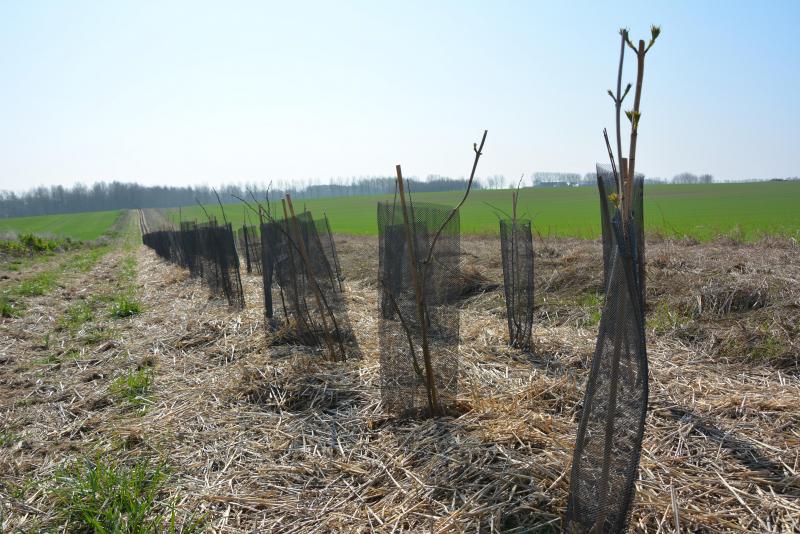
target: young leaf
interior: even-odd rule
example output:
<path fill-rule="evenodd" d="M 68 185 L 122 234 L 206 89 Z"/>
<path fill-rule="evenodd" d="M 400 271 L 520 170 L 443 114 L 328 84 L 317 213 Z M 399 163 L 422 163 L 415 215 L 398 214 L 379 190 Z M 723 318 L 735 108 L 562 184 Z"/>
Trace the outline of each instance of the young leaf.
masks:
<path fill-rule="evenodd" d="M 657 39 L 661 32 L 661 28 L 658 26 L 652 25 L 651 28 L 651 38 L 646 49 L 645 50 L 645 54 L 650 49 Z"/>

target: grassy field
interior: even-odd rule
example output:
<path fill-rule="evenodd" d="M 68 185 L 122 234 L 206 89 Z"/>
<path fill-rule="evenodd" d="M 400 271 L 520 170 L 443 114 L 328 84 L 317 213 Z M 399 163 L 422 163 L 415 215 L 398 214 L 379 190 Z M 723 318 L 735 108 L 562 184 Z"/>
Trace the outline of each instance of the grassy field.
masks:
<path fill-rule="evenodd" d="M 28 217 L 0 219 L 0 232 L 9 231 L 20 233 L 51 234 L 81 240 L 93 240 L 105 233 L 117 220 L 123 212 L 118 210 L 114 211 L 90 212 Z"/>
<path fill-rule="evenodd" d="M 675 236 L 690 236 L 703 241 L 722 235 L 730 235 L 738 239 L 753 240 L 766 235 L 800 236 L 800 182 L 769 182 L 736 184 L 647 186 L 645 194 L 646 231 Z M 600 234 L 597 188 L 522 189 L 518 212 L 532 218 L 536 229 L 544 236 L 571 236 L 592 238 Z M 316 215 L 327 213 L 334 232 L 361 235 L 377 234 L 376 201 L 393 198 L 389 196 L 367 196 L 295 201 L 295 210 L 301 210 L 304 206 Z M 510 212 L 510 190 L 476 190 L 471 195 L 461 213 L 461 228 L 465 234 L 494 234 L 498 232 L 498 214 L 493 207 Z M 414 194 L 414 200 L 435 202 L 453 207 L 462 195 L 457 192 Z M 254 214 L 239 204 L 225 206 L 226 216 L 238 226 L 246 214 L 254 221 Z M 183 220 L 206 220 L 202 210 L 195 206 L 181 209 Z M 219 206 L 209 205 L 205 210 L 221 219 Z M 177 222 L 178 209 L 169 214 Z"/>

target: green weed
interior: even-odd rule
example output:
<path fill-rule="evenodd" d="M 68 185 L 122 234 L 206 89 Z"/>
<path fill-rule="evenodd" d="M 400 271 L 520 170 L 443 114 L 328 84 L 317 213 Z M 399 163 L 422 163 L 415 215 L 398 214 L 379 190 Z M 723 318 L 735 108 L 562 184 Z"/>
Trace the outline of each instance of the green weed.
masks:
<path fill-rule="evenodd" d="M 60 358 L 55 354 L 50 354 L 42 358 L 34 359 L 34 363 L 42 365 L 50 365 L 60 363 Z"/>
<path fill-rule="evenodd" d="M 19 296 L 40 296 L 49 293 L 52 289 L 56 287 L 57 277 L 55 273 L 51 271 L 44 271 L 31 278 L 20 283 L 17 287 L 15 291 Z"/>
<path fill-rule="evenodd" d="M 726 359 L 770 364 L 780 366 L 797 366 L 797 356 L 793 353 L 790 342 L 783 340 L 767 323 L 757 326 L 745 326 L 733 331 L 732 335 L 724 339 L 718 348 L 718 355 Z"/>
<path fill-rule="evenodd" d="M 4 484 L 8 490 L 8 494 L 15 499 L 22 500 L 28 495 L 36 491 L 40 487 L 40 482 L 36 479 L 29 475 L 25 475 L 19 484 L 8 479 L 4 480 Z"/>
<path fill-rule="evenodd" d="M 135 256 L 131 255 L 127 255 L 122 262 L 121 269 L 121 277 L 126 280 L 131 280 L 135 277 L 136 273 L 136 267 L 137 265 Z"/>
<path fill-rule="evenodd" d="M 100 246 L 77 254 L 70 262 L 69 269 L 76 272 L 87 272 L 106 254 L 111 250 L 111 246 Z"/>
<path fill-rule="evenodd" d="M 12 300 L 6 295 L 0 295 L 0 317 L 6 318 L 10 318 L 19 316 L 21 310 L 19 305 Z"/>
<path fill-rule="evenodd" d="M 647 327 L 657 334 L 663 334 L 675 331 L 681 329 L 691 322 L 691 318 L 685 314 L 678 310 L 670 309 L 666 302 L 662 302 L 649 312 L 646 322 Z"/>
<path fill-rule="evenodd" d="M 84 301 L 77 301 L 66 310 L 65 314 L 59 321 L 59 325 L 73 333 L 80 329 L 84 324 L 93 320 L 94 316 L 90 305 Z"/>
<path fill-rule="evenodd" d="M 139 303 L 131 297 L 126 295 L 120 295 L 112 306 L 112 315 L 117 318 L 123 318 L 132 316 L 141 313 L 141 307 Z"/>
<path fill-rule="evenodd" d="M 72 531 L 79 532 L 112 533 L 147 533 L 162 531 L 168 519 L 157 511 L 156 497 L 168 477 L 162 464 L 153 464 L 148 460 L 143 460 L 131 467 L 98 459 L 94 461 L 77 462 L 56 474 L 56 486 L 53 493 L 58 505 L 61 521 L 70 525 Z"/>
<path fill-rule="evenodd" d="M 19 440 L 19 436 L 10 429 L 7 428 L 0 430 L 0 447 L 10 446 L 11 445 Z"/>
<path fill-rule="evenodd" d="M 111 339 L 113 332 L 108 328 L 101 326 L 94 326 L 87 329 L 81 339 L 84 345 L 90 345 Z"/>
<path fill-rule="evenodd" d="M 135 407 L 139 408 L 143 408 L 150 402 L 149 395 L 151 391 L 152 379 L 151 372 L 147 369 L 143 369 L 136 371 L 132 371 L 124 375 L 119 376 L 110 384 L 109 389 L 112 395 L 118 399 L 123 400 Z"/>
<path fill-rule="evenodd" d="M 601 319 L 603 297 L 597 293 L 585 293 L 582 298 L 580 304 L 581 307 L 587 308 L 587 312 L 588 316 L 585 323 L 589 326 L 594 326 L 598 325 Z"/>

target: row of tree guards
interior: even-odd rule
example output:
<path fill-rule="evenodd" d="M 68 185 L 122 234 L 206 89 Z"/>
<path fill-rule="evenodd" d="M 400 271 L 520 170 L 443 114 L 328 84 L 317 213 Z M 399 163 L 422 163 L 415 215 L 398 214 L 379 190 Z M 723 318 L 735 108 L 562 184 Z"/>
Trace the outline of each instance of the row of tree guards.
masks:
<path fill-rule="evenodd" d="M 644 317 L 645 303 L 643 209 L 643 180 L 634 167 L 639 122 L 644 58 L 661 31 L 652 26 L 649 45 L 640 40 L 635 47 L 623 29 L 616 93 L 609 91 L 616 108 L 617 158 L 604 131 L 611 166 L 597 166 L 605 296 L 596 346 L 586 386 L 571 467 L 570 490 L 564 524 L 564 532 L 620 532 L 626 529 L 633 497 L 643 437 L 648 395 L 648 380 Z M 458 398 L 460 317 L 452 282 L 460 278 L 460 208 L 468 198 L 486 139 L 487 131 L 474 147 L 473 166 L 464 196 L 454 208 L 413 202 L 398 164 L 394 199 L 377 204 L 379 239 L 380 386 L 383 408 L 399 417 L 437 417 L 450 413 Z M 245 306 L 239 269 L 241 256 L 248 272 L 262 276 L 266 325 L 272 334 L 288 341 L 323 348 L 330 361 L 343 361 L 360 355 L 348 317 L 336 247 L 327 216 L 315 220 L 309 211 L 296 213 L 289 194 L 280 202 L 281 216 L 273 212 L 274 203 L 244 202 L 259 218 L 259 226 L 247 225 L 234 232 L 230 224 L 182 222 L 179 229 L 143 233 L 143 242 L 166 260 L 186 268 L 233 307 Z M 528 352 L 532 347 L 534 288 L 534 253 L 530 219 L 517 219 L 517 192 L 512 195 L 512 217 L 499 220 L 500 240 L 509 345 Z M 633 109 L 626 112 L 631 128 L 629 157 L 622 157 L 620 121 L 621 105 L 631 86 L 622 91 L 621 80 L 626 46 L 637 55 L 637 79 Z"/>
<path fill-rule="evenodd" d="M 230 306 L 241 309 L 245 306 L 244 293 L 240 273 L 239 260 L 230 223 L 220 225 L 213 217 L 204 223 L 182 222 L 179 230 L 158 230 L 143 234 L 143 243 L 154 250 L 156 254 L 166 260 L 189 270 L 191 276 L 200 279 L 209 289 L 212 296 L 226 299 Z"/>

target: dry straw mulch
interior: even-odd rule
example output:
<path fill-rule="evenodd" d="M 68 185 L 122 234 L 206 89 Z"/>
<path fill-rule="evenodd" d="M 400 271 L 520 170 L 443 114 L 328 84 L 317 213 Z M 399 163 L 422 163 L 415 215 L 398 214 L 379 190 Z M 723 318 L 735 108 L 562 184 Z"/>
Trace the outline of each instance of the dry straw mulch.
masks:
<path fill-rule="evenodd" d="M 382 413 L 378 383 L 376 240 L 343 236 L 338 241 L 351 320 L 364 358 L 337 364 L 324 362 L 320 351 L 297 345 L 274 345 L 264 329 L 260 277 L 244 276 L 248 307 L 242 312 L 231 311 L 185 274 L 140 248 L 137 285 L 146 312 L 128 320 L 109 323 L 115 334 L 105 345 L 91 345 L 76 363 L 55 369 L 27 368 L 41 333 L 51 326 L 66 294 L 45 297 L 25 318 L 2 324 L 4 349 L 0 349 L 0 412 L 19 440 L 0 448 L 0 478 L 21 486 L 26 479 L 42 482 L 18 496 L 2 493 L 4 530 L 45 523 L 55 515 L 46 480 L 65 462 L 99 452 L 122 459 L 150 456 L 166 460 L 171 475 L 159 498 L 162 503 L 176 502 L 179 520 L 203 515 L 208 531 L 342 532 L 503 531 L 558 530 L 567 499 L 569 467 L 585 381 L 596 335 L 597 292 L 601 289 L 602 268 L 598 243 L 575 240 L 537 241 L 535 346 L 531 355 L 507 348 L 502 292 L 487 283 L 502 281 L 497 240 L 464 239 L 464 261 L 487 290 L 468 292 L 460 302 L 462 331 L 459 402 L 454 416 L 435 420 L 396 420 Z M 652 532 L 673 530 L 795 532 L 800 528 L 800 374 L 797 361 L 800 306 L 800 250 L 793 242 L 703 245 L 666 241 L 651 243 L 648 252 L 648 323 L 651 399 L 631 530 Z M 114 375 L 145 365 L 153 367 L 154 398 L 144 415 L 133 412 L 110 397 L 108 385 Z M 115 266 L 111 256 L 92 273 L 98 284 Z"/>

